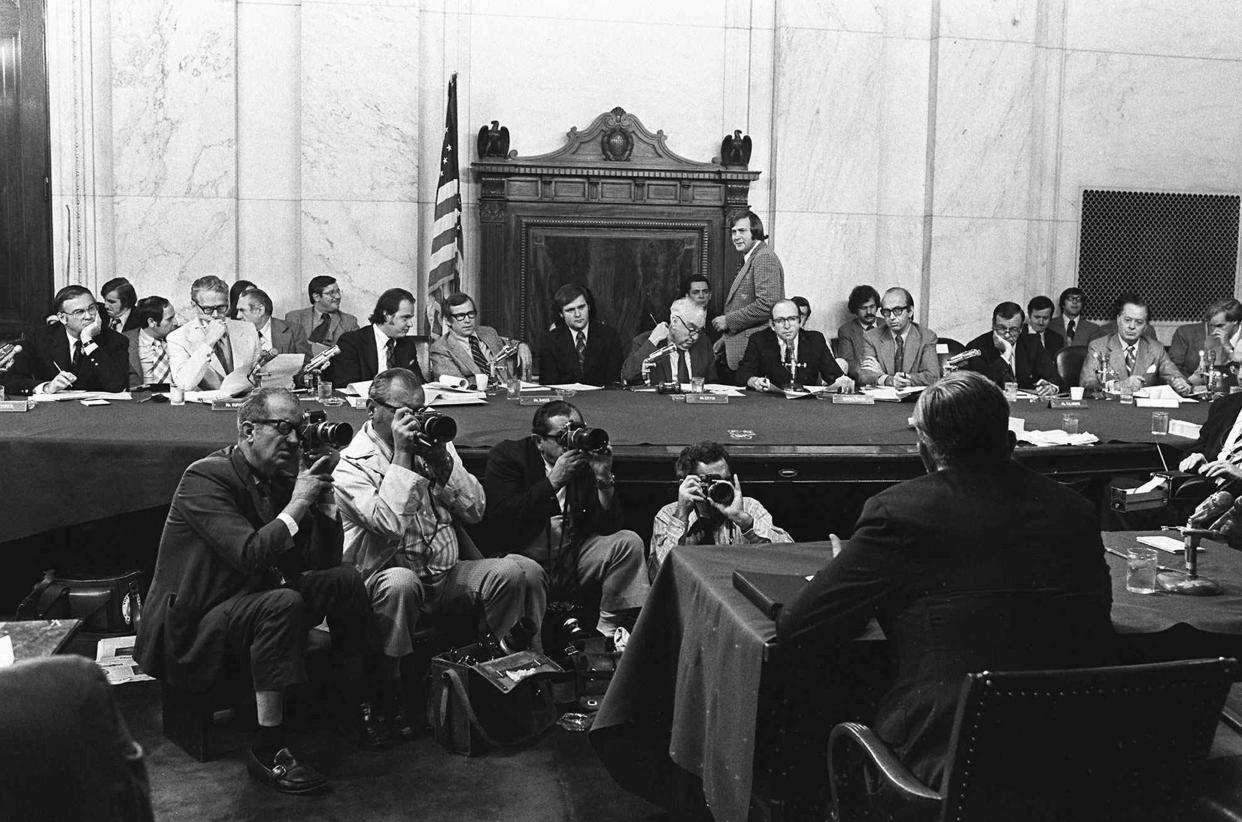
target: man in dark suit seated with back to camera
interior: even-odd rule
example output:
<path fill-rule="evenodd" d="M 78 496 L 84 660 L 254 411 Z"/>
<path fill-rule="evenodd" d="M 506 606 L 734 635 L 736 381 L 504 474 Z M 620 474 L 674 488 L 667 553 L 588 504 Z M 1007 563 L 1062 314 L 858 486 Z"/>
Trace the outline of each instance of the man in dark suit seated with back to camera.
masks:
<path fill-rule="evenodd" d="M 538 355 L 540 383 L 546 385 L 577 383 L 604 386 L 618 382 L 621 378 L 622 348 L 618 331 L 594 318 L 595 309 L 593 296 L 586 287 L 574 282 L 560 287 L 553 296 L 555 328 L 545 336 Z"/>
<path fill-rule="evenodd" d="M 1039 346 L 1036 335 L 1021 333 L 1025 317 L 1019 305 L 1012 302 L 1002 302 L 995 307 L 992 316 L 992 331 L 984 333 L 967 343 L 966 348 L 980 351 L 980 355 L 964 362 L 964 368 L 984 375 L 1003 388 L 1006 382 L 1016 382 L 1019 388 L 1035 391 L 1042 397 L 1054 396 L 1060 391 L 1059 380 L 1055 364 L 1048 353 Z"/>
<path fill-rule="evenodd" d="M 828 385 L 832 390 L 850 392 L 854 387 L 853 381 L 843 373 L 822 333 L 802 329 L 798 306 L 791 300 L 779 300 L 773 305 L 768 328 L 751 335 L 745 353 L 737 369 L 737 383 L 758 391 L 782 391 L 790 385 Z"/>
<path fill-rule="evenodd" d="M 895 684 L 882 698 L 872 727 L 919 779 L 935 790 L 939 785 L 964 674 L 981 671 L 1070 667 L 1108 663 L 1111 643 L 1111 584 L 1094 508 L 1083 497 L 1011 460 L 1015 439 L 1008 429 L 1009 407 L 999 389 L 983 375 L 957 371 L 923 391 L 913 411 L 919 452 L 928 474 L 883 491 L 867 500 L 849 542 L 834 545 L 834 558 L 779 615 L 776 629 L 781 643 L 812 651 L 844 643 L 862 631 L 873 615 L 879 622 L 898 662 Z"/>
<path fill-rule="evenodd" d="M 324 373 L 324 378 L 340 388 L 353 383 L 371 380 L 380 372 L 395 367 L 404 368 L 415 374 L 420 385 L 426 381 L 418 362 L 416 341 L 406 335 L 414 321 L 416 301 L 413 295 L 405 289 L 392 288 L 381 294 L 369 319 L 370 325 L 342 334 L 337 341 L 340 350 Z"/>

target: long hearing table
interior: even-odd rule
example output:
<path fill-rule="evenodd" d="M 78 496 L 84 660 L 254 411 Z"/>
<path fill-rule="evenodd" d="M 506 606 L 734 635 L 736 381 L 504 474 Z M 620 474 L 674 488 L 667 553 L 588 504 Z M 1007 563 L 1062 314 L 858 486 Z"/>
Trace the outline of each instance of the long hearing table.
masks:
<path fill-rule="evenodd" d="M 820 486 L 825 483 L 887 485 L 923 472 L 910 425 L 911 404 L 840 405 L 825 401 L 750 394 L 723 405 L 691 405 L 648 392 L 581 391 L 573 399 L 589 425 L 608 430 L 614 447 L 614 470 L 622 487 L 645 484 L 671 485 L 673 459 L 684 445 L 706 439 L 718 440 L 730 448 L 732 465 L 747 487 Z M 0 543 L 119 514 L 167 505 L 185 468 L 196 459 L 236 440 L 235 413 L 193 404 L 183 406 L 125 401 L 90 408 L 73 401 L 39 405 L 30 412 L 0 414 Z M 1151 410 L 1098 400 L 1077 411 L 1081 430 L 1095 434 L 1101 443 L 1085 447 L 1018 448 L 1017 459 L 1040 473 L 1074 476 L 1150 471 L 1173 459 L 1188 440 L 1150 434 Z M 499 441 L 528 435 L 535 408 L 496 396 L 485 405 L 445 408 L 460 424 L 456 445 L 469 469 L 481 476 L 488 450 Z M 1063 411 L 1047 409 L 1046 403 L 1017 402 L 1011 412 L 1033 430 L 1059 429 Z M 1200 425 L 1206 417 L 1207 405 L 1187 403 L 1170 415 Z M 366 413 L 346 406 L 327 409 L 329 418 L 362 426 Z"/>

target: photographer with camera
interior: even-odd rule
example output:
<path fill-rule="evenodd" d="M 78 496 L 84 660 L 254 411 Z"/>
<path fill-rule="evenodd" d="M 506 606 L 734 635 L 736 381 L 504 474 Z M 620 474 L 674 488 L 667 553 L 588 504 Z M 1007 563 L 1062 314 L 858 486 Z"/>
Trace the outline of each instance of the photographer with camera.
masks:
<path fill-rule="evenodd" d="M 678 545 L 732 545 L 792 542 L 790 534 L 773 524 L 771 515 L 759 501 L 743 495 L 739 478 L 731 470 L 726 449 L 714 441 L 705 441 L 683 448 L 676 461 L 676 474 L 680 481 L 677 500 L 662 507 L 654 517 L 649 568 L 652 580 L 667 555 Z"/>
<path fill-rule="evenodd" d="M 618 627 L 630 628 L 650 589 L 644 566 L 644 542 L 631 530 L 619 530 L 623 520 L 621 505 L 615 491 L 611 451 L 606 431 L 586 427 L 578 409 L 565 401 L 551 401 L 536 409 L 529 438 L 499 442 L 488 455 L 484 484 L 489 502 L 484 522 L 489 537 L 489 553 L 518 552 L 540 563 L 548 572 L 553 596 L 600 610 L 596 629 L 608 636 Z"/>
<path fill-rule="evenodd" d="M 367 594 L 357 570 L 342 563 L 342 530 L 332 489 L 337 454 L 329 450 L 312 458 L 304 454 L 306 423 L 298 399 L 285 389 L 258 389 L 237 410 L 238 442 L 197 461 L 186 470 L 173 499 L 160 542 L 153 579 L 138 630 L 134 658 L 145 672 L 176 688 L 198 692 L 209 690 L 219 679 L 248 670 L 255 692 L 259 730 L 246 764 L 256 779 L 282 792 L 296 795 L 324 790 L 327 780 L 310 766 L 300 764 L 286 745 L 283 714 L 285 688 L 307 681 L 305 659 L 309 632 L 326 617 L 331 633 L 332 652 L 339 658 L 346 700 L 354 706 L 358 746 L 375 749 L 381 743 L 363 696 L 363 657 L 370 618 Z M 323 431 L 319 435 L 339 436 L 343 429 Z"/>
<path fill-rule="evenodd" d="M 381 679 L 380 711 L 394 740 L 415 736 L 402 695 L 400 663 L 413 649 L 412 637 L 420 619 L 473 618 L 473 603 L 481 602 L 485 624 L 479 631 L 503 638 L 521 618 L 529 619 L 537 631 L 545 608 L 547 582 L 539 563 L 517 554 L 484 560 L 461 525 L 479 523 L 485 508 L 484 490 L 476 478 L 466 471 L 451 442 L 457 431 L 452 419 L 424 406 L 424 393 L 417 376 L 404 368 L 385 369 L 371 382 L 367 406 L 370 418 L 343 452 L 335 473 L 335 489 L 344 528 L 344 559 L 361 573 L 379 626 L 384 674 Z"/>

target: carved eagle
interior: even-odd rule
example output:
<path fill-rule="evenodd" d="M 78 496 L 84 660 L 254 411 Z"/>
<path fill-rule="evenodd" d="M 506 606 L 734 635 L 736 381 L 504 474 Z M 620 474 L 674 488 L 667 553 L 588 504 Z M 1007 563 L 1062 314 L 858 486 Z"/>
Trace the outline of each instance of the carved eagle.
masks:
<path fill-rule="evenodd" d="M 490 127 L 484 126 L 479 130 L 477 145 L 479 158 L 495 157 L 500 158 L 508 158 L 510 139 L 507 127 L 500 126 L 498 121 L 492 120 Z"/>
<path fill-rule="evenodd" d="M 722 141 L 721 150 L 721 164 L 727 166 L 748 166 L 752 150 L 751 138 L 747 135 L 742 135 L 741 130 L 735 130 L 732 135 L 726 135 Z"/>

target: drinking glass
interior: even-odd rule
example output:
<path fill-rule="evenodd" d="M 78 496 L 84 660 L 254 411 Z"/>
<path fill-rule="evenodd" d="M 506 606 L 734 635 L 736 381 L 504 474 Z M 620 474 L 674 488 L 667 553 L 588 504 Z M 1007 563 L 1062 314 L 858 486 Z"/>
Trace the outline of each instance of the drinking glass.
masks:
<path fill-rule="evenodd" d="M 1152 594 L 1157 592 L 1156 578 L 1158 569 L 1157 564 L 1157 552 L 1155 548 L 1142 545 L 1135 545 L 1128 550 L 1126 588 L 1130 593 L 1145 594 Z"/>

